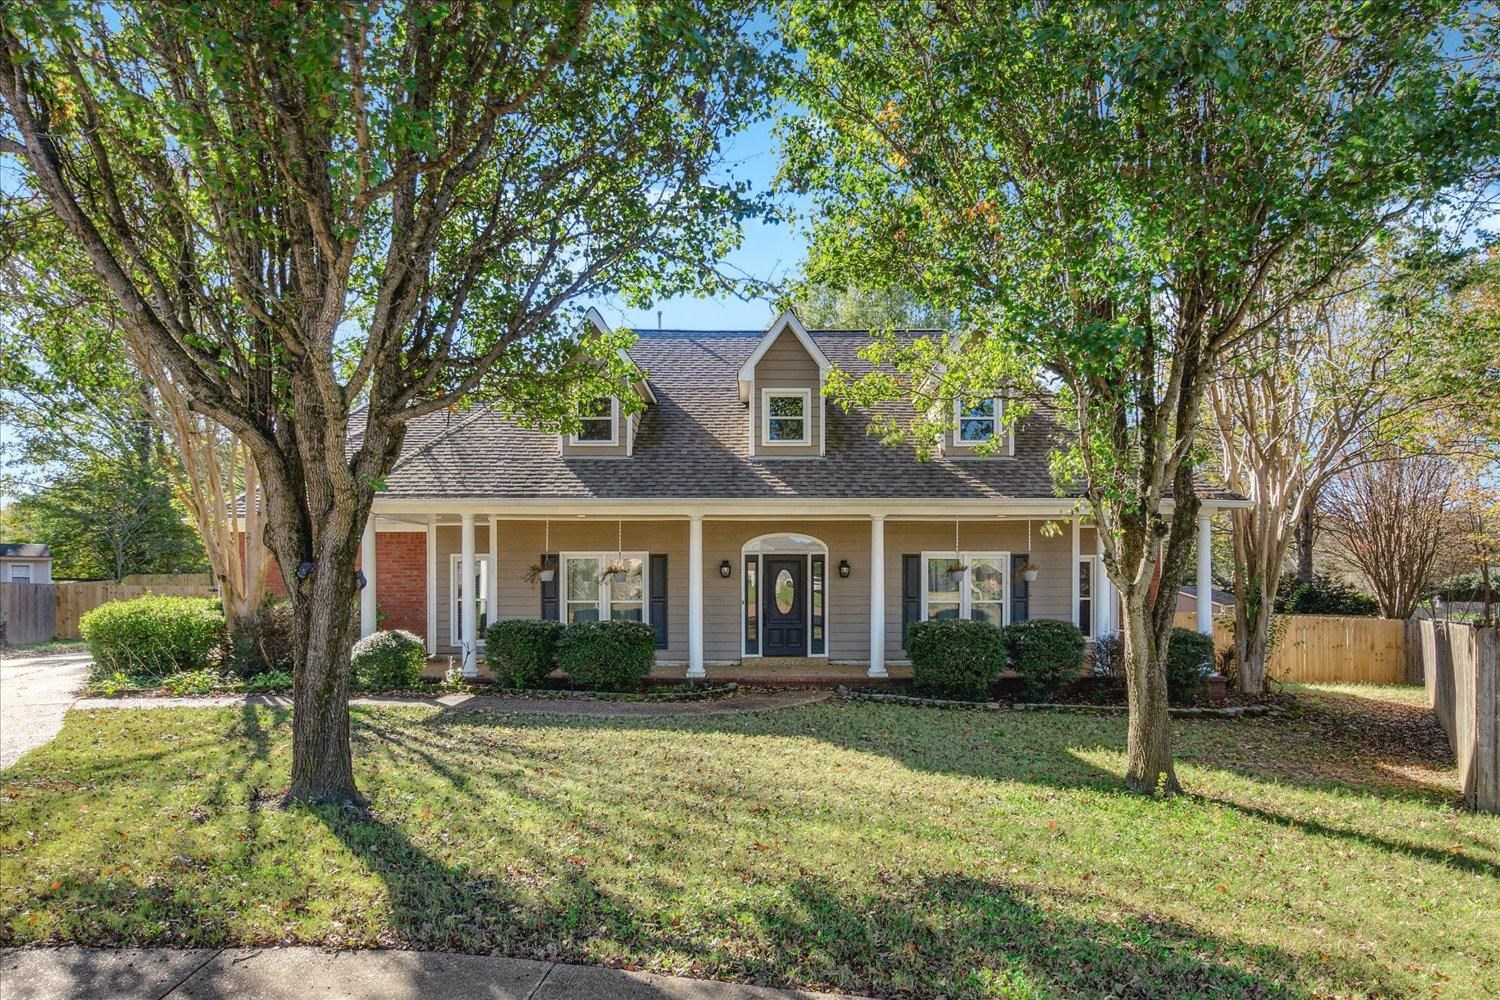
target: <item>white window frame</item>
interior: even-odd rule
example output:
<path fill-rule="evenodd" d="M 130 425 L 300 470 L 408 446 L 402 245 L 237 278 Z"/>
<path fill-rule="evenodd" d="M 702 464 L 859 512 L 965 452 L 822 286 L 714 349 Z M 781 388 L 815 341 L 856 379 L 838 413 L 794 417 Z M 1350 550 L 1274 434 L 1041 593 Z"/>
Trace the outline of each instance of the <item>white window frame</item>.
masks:
<path fill-rule="evenodd" d="M 24 582 L 29 583 L 34 582 L 33 575 L 33 566 L 28 563 L 14 563 L 9 566 L 9 582 Z M 17 575 L 18 571 L 24 571 L 25 575 L 24 580 L 18 579 Z"/>
<path fill-rule="evenodd" d="M 1073 619 L 1074 624 L 1084 631 L 1087 638 L 1093 639 L 1098 637 L 1099 611 L 1100 606 L 1099 559 L 1097 555 L 1079 555 L 1074 564 Z M 1083 564 L 1089 564 L 1090 582 L 1089 593 L 1086 598 L 1078 586 L 1080 570 Z M 1084 627 L 1081 605 L 1084 600 L 1089 600 L 1089 617 L 1088 628 Z"/>
<path fill-rule="evenodd" d="M 571 561 L 586 560 L 598 560 L 601 574 L 615 559 L 640 559 L 642 587 L 640 601 L 627 601 L 622 603 L 641 604 L 642 623 L 650 624 L 650 553 L 646 551 L 602 552 L 596 551 L 572 551 L 559 554 L 558 603 L 559 609 L 558 620 L 566 624 L 568 620 L 567 564 Z M 612 578 L 607 573 L 599 582 L 599 621 L 610 620 L 613 606 Z"/>
<path fill-rule="evenodd" d="M 993 453 L 994 457 L 1014 455 L 1014 441 L 1013 428 L 1005 427 L 1003 421 L 1006 405 L 1006 397 L 998 395 L 979 398 L 992 400 L 994 404 L 993 428 L 992 437 L 979 441 L 965 441 L 961 436 L 962 432 L 963 410 L 966 403 L 975 401 L 955 397 L 952 407 L 952 430 L 951 437 L 953 449 L 971 452 L 994 441 L 1000 440 L 1003 434 L 1003 448 Z"/>
<path fill-rule="evenodd" d="M 807 388 L 768 388 L 761 391 L 761 442 L 768 447 L 805 447 L 811 444 L 812 389 Z M 798 440 L 773 440 L 770 433 L 771 414 L 770 409 L 770 401 L 774 398 L 799 398 L 802 403 L 802 434 Z M 794 419 L 787 417 L 776 417 L 780 420 Z"/>
<path fill-rule="evenodd" d="M 620 435 L 620 399 L 616 394 L 608 397 L 610 404 L 610 412 L 609 416 L 611 432 L 609 440 L 581 440 L 575 432 L 570 433 L 569 439 L 570 446 L 579 447 L 618 447 Z M 591 417 L 586 419 L 601 421 L 604 417 Z"/>
<path fill-rule="evenodd" d="M 450 558 L 450 572 L 449 576 L 450 592 L 450 646 L 460 646 L 462 642 L 460 630 L 460 581 L 462 553 L 451 553 Z M 476 574 L 479 578 L 480 591 L 479 599 L 483 606 L 484 628 L 476 622 L 476 644 L 481 647 L 485 645 L 484 630 L 493 620 L 490 606 L 488 565 L 490 556 L 486 553 L 476 553 L 474 557 Z"/>
<path fill-rule="evenodd" d="M 960 560 L 965 564 L 966 570 L 958 591 L 959 617 L 964 620 L 969 620 L 972 609 L 972 560 L 979 559 L 993 560 L 1000 565 L 1003 584 L 1000 600 L 1002 625 L 1010 625 L 1012 583 L 1010 569 L 1010 553 L 1006 551 L 971 551 L 961 552 L 923 551 L 921 555 L 921 620 L 929 620 L 927 574 L 929 561 L 933 559 Z"/>

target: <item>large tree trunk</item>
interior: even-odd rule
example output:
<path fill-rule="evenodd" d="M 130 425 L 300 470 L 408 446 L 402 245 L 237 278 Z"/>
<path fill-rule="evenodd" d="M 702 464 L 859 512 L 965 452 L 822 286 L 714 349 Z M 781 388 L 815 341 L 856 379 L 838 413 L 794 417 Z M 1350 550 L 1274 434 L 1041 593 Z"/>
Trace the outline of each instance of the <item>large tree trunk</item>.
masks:
<path fill-rule="evenodd" d="M 310 573 L 302 584 L 291 590 L 298 650 L 294 686 L 293 753 L 289 799 L 301 802 L 355 804 L 362 802 L 353 777 L 349 719 L 350 656 L 357 626 L 353 610 L 356 593 L 355 561 L 365 517 L 353 518 L 350 510 L 335 531 L 324 530 Z"/>
<path fill-rule="evenodd" d="M 1148 586 L 1138 583 L 1122 591 L 1124 652 L 1129 710 L 1126 754 L 1127 758 L 1126 785 L 1133 790 L 1145 794 L 1175 795 L 1181 791 L 1172 762 L 1169 703 L 1163 657 L 1166 647 L 1156 634 L 1147 600 Z"/>

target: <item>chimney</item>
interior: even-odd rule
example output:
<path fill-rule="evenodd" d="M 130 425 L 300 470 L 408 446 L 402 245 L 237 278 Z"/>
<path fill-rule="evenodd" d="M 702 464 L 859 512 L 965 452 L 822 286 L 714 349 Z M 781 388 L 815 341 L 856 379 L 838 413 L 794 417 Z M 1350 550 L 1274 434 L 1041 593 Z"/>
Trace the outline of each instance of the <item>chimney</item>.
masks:
<path fill-rule="evenodd" d="M 661 331 L 662 327 L 662 310 L 657 310 L 658 331 Z"/>

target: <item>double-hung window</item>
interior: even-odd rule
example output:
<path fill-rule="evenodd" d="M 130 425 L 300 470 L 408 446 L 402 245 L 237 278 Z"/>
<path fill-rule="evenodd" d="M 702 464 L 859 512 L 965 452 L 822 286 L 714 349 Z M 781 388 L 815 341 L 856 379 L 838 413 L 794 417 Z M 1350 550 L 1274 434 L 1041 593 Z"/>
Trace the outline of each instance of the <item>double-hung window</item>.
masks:
<path fill-rule="evenodd" d="M 1085 636 L 1090 637 L 1094 636 L 1094 602 L 1093 598 L 1095 570 L 1097 559 L 1093 557 L 1080 557 L 1077 564 L 1077 591 L 1078 595 L 1077 624 Z"/>
<path fill-rule="evenodd" d="M 475 578 L 471 592 L 474 596 L 473 606 L 476 616 L 476 642 L 482 645 L 484 641 L 484 635 L 489 619 L 488 568 L 489 560 L 488 555 L 476 554 L 474 561 Z M 463 617 L 465 608 L 465 588 L 461 568 L 461 554 L 455 553 L 450 556 L 450 598 L 452 603 L 450 618 L 450 643 L 456 646 L 462 642 Z"/>
<path fill-rule="evenodd" d="M 954 406 L 955 429 L 954 444 L 961 448 L 973 448 L 1000 438 L 1002 432 L 1001 423 L 1004 410 L 1004 400 L 1000 397 L 988 397 L 976 400 L 956 400 Z"/>
<path fill-rule="evenodd" d="M 562 553 L 563 617 L 566 623 L 615 619 L 646 621 L 645 596 L 647 592 L 647 553 Z"/>
<path fill-rule="evenodd" d="M 810 441 L 811 389 L 765 389 L 763 393 L 763 439 L 767 445 L 807 445 Z"/>
<path fill-rule="evenodd" d="M 1008 575 L 1009 553 L 969 553 L 923 553 L 923 570 L 922 617 L 926 619 L 963 618 L 984 621 L 997 625 L 1006 624 L 1009 586 Z"/>
<path fill-rule="evenodd" d="M 10 578 L 11 582 L 28 583 L 32 582 L 32 568 L 30 564 L 12 564 L 10 571 Z"/>
<path fill-rule="evenodd" d="M 579 445 L 611 446 L 618 443 L 618 432 L 619 402 L 616 396 L 600 396 L 585 401 L 580 404 L 578 430 L 572 435 L 572 444 Z"/>

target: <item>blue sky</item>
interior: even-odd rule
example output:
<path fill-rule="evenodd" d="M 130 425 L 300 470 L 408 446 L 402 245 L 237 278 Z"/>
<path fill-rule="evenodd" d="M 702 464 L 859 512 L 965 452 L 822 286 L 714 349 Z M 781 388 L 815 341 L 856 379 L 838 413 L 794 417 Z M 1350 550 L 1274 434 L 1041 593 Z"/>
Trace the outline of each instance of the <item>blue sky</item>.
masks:
<path fill-rule="evenodd" d="M 657 310 L 661 311 L 661 325 L 666 328 L 703 329 L 761 329 L 774 317 L 768 295 L 747 299 L 732 297 L 667 299 L 646 310 L 630 309 L 618 300 L 593 303 L 611 327 L 656 328 Z M 753 220 L 745 225 L 743 245 L 720 264 L 723 273 L 781 284 L 797 274 L 805 254 L 806 240 L 801 223 L 768 224 Z M 759 123 L 734 137 L 725 147 L 727 175 L 750 181 L 756 193 L 770 191 L 781 153 L 770 121 Z M 779 203 L 801 213 L 807 204 L 803 200 L 783 197 Z"/>

